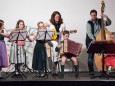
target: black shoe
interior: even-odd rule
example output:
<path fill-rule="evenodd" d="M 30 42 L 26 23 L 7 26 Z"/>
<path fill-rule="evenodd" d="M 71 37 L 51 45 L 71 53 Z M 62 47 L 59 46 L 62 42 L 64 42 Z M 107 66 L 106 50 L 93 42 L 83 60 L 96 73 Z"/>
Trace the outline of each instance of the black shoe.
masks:
<path fill-rule="evenodd" d="M 60 74 L 59 73 L 58 78 L 63 79 L 64 79 L 64 75 Z"/>
<path fill-rule="evenodd" d="M 60 76 L 61 79 L 64 79 L 64 76 Z"/>
<path fill-rule="evenodd" d="M 94 79 L 95 77 L 95 76 L 94 72 L 90 72 L 89 71 L 90 79 Z"/>
<path fill-rule="evenodd" d="M 54 73 L 53 72 L 52 76 L 58 76 L 58 74 Z"/>
<path fill-rule="evenodd" d="M 75 78 L 78 78 L 79 76 L 79 74 L 77 74 L 76 73 Z"/>
<path fill-rule="evenodd" d="M 55 72 L 55 76 L 58 76 L 57 72 L 56 74 Z"/>
<path fill-rule="evenodd" d="M 90 77 L 91 76 L 95 75 L 94 72 L 89 72 Z"/>
<path fill-rule="evenodd" d="M 16 77 L 17 75 L 18 74 L 14 74 L 10 77 Z"/>
<path fill-rule="evenodd" d="M 0 79 L 4 79 L 1 75 Z"/>
<path fill-rule="evenodd" d="M 94 75 L 90 75 L 90 79 L 94 79 L 96 77 Z"/>

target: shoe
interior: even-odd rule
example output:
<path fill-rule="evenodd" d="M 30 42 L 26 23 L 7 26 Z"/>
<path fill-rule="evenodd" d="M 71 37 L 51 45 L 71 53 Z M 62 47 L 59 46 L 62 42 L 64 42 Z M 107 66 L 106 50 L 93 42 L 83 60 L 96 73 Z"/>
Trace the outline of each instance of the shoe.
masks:
<path fill-rule="evenodd" d="M 39 74 L 36 76 L 40 77 L 44 77 L 46 75 L 42 73 L 43 74 Z"/>
<path fill-rule="evenodd" d="M 95 77 L 95 76 L 94 72 L 90 72 L 89 75 L 90 75 L 90 79 L 94 79 Z"/>
<path fill-rule="evenodd" d="M 90 72 L 89 74 L 90 76 L 95 75 L 94 72 Z"/>
<path fill-rule="evenodd" d="M 18 73 L 17 75 L 16 73 L 12 75 L 11 78 L 20 77 L 22 75 Z"/>
<path fill-rule="evenodd" d="M 79 76 L 79 74 L 75 75 L 75 78 L 78 78 Z"/>
<path fill-rule="evenodd" d="M 94 79 L 95 77 L 95 76 L 94 72 L 90 73 L 89 72 L 90 78 L 90 79 Z"/>
<path fill-rule="evenodd" d="M 41 74 L 41 77 L 45 77 L 46 74 Z"/>
<path fill-rule="evenodd" d="M 64 79 L 64 76 L 61 76 L 60 79 Z"/>
<path fill-rule="evenodd" d="M 55 73 L 55 76 L 57 76 L 59 75 Z"/>
<path fill-rule="evenodd" d="M 94 79 L 96 77 L 94 75 L 90 75 L 90 79 Z"/>
<path fill-rule="evenodd" d="M 58 74 L 54 73 L 53 72 L 52 76 L 58 76 Z"/>
<path fill-rule="evenodd" d="M 40 77 L 41 75 L 42 74 L 37 74 L 37 77 Z"/>
<path fill-rule="evenodd" d="M 61 74 L 59 77 L 60 79 L 64 79 L 64 75 Z"/>
<path fill-rule="evenodd" d="M 1 75 L 0 79 L 4 79 Z"/>

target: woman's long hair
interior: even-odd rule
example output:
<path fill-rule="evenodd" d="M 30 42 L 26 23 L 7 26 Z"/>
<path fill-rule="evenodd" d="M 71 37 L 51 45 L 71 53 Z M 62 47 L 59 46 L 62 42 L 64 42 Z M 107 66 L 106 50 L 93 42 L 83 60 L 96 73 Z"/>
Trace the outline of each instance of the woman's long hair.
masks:
<path fill-rule="evenodd" d="M 60 17 L 59 22 L 61 25 L 63 22 L 63 20 L 60 13 L 58 11 L 54 11 L 51 16 L 50 22 L 54 25 L 55 21 L 54 17 L 55 17 L 56 14 L 59 14 Z"/>
<path fill-rule="evenodd" d="M 3 26 L 4 22 L 3 20 L 0 20 L 0 28 Z"/>

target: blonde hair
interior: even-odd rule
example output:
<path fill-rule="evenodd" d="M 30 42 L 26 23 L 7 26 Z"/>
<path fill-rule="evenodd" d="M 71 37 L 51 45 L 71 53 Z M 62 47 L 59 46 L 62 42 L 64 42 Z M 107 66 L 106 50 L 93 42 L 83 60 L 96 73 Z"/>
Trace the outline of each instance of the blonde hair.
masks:
<path fill-rule="evenodd" d="M 37 24 L 38 28 L 41 28 L 39 26 L 41 23 L 44 24 L 42 21 L 39 21 Z"/>

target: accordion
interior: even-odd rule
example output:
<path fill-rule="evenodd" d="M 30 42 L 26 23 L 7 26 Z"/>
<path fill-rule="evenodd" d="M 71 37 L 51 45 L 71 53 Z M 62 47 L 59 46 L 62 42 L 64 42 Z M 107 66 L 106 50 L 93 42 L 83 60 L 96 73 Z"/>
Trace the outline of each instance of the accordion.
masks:
<path fill-rule="evenodd" d="M 70 53 L 76 56 L 77 55 L 79 54 L 82 49 L 82 44 L 71 40 L 69 38 L 68 40 L 64 40 L 62 43 L 62 47 L 60 51 L 60 55 L 64 54 L 65 53 Z"/>

